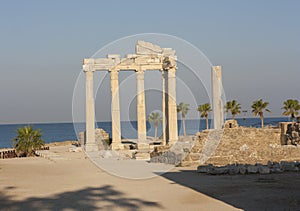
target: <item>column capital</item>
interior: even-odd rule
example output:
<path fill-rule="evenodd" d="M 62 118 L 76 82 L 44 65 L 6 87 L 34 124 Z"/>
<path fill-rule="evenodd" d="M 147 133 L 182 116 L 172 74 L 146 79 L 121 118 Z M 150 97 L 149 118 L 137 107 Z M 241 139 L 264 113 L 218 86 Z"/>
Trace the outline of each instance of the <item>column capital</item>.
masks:
<path fill-rule="evenodd" d="M 110 71 L 108 72 L 117 73 L 121 70 L 116 68 L 112 68 L 108 70 Z"/>
<path fill-rule="evenodd" d="M 178 68 L 175 67 L 171 67 L 173 68 L 168 69 L 168 72 L 172 73 L 176 73 L 176 69 Z"/>
<path fill-rule="evenodd" d="M 212 69 L 216 71 L 221 71 L 221 66 L 212 66 Z"/>
<path fill-rule="evenodd" d="M 89 64 L 86 64 L 82 65 L 82 68 L 84 72 L 94 72 L 95 70 L 94 66 Z"/>
<path fill-rule="evenodd" d="M 144 73 L 145 71 L 141 69 L 137 70 L 136 71 L 136 79 L 139 80 L 144 80 Z"/>
<path fill-rule="evenodd" d="M 146 71 L 140 66 L 135 70 L 136 72 L 137 73 L 144 73 Z"/>
<path fill-rule="evenodd" d="M 222 67 L 220 66 L 212 66 L 212 72 L 213 70 L 216 74 L 217 78 L 219 78 L 219 80 L 222 76 Z"/>

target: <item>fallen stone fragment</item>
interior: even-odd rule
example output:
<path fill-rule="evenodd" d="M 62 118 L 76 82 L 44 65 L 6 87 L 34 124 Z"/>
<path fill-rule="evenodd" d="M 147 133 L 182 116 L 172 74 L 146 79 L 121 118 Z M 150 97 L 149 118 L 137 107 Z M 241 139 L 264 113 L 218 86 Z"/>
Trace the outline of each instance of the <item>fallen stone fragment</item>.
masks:
<path fill-rule="evenodd" d="M 247 172 L 250 174 L 256 174 L 258 171 L 258 166 L 249 165 L 247 168 Z"/>
<path fill-rule="evenodd" d="M 240 166 L 239 169 L 239 173 L 243 175 L 247 173 L 247 168 L 244 166 Z"/>
<path fill-rule="evenodd" d="M 285 171 L 295 171 L 295 169 L 296 167 L 294 162 L 291 162 L 281 161 L 280 164 L 282 170 Z"/>
<path fill-rule="evenodd" d="M 204 166 L 198 166 L 197 171 L 199 173 L 208 173 L 208 172 L 211 167 L 212 166 L 206 166 L 208 165 Z"/>
<path fill-rule="evenodd" d="M 259 173 L 262 174 L 269 174 L 270 172 L 270 168 L 267 166 L 259 166 L 258 169 Z"/>
<path fill-rule="evenodd" d="M 241 167 L 233 165 L 231 166 L 229 166 L 228 169 L 229 169 L 228 172 L 230 175 L 234 175 L 239 173 L 239 168 Z"/>
<path fill-rule="evenodd" d="M 214 175 L 218 175 L 227 174 L 228 172 L 228 167 L 215 167 L 213 168 L 212 168 L 208 170 L 208 174 Z"/>

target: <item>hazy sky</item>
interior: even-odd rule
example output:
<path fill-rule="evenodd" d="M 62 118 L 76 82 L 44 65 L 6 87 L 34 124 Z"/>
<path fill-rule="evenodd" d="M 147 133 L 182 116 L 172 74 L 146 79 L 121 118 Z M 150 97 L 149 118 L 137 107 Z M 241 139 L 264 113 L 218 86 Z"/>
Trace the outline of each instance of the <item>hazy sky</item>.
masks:
<path fill-rule="evenodd" d="M 188 41 L 205 53 L 212 63 L 222 65 L 223 69 L 223 83 L 227 99 L 235 99 L 240 102 L 243 108 L 248 110 L 253 100 L 261 98 L 270 102 L 270 108 L 273 116 L 280 116 L 283 101 L 289 98 L 300 99 L 300 68 L 299 64 L 300 54 L 300 1 L 255 0 L 243 1 L 238 0 L 216 1 L 121 1 L 19 1 L 12 0 L 1 2 L 0 11 L 0 25 L 1 29 L 0 38 L 1 45 L 0 50 L 1 71 L 0 82 L 0 123 L 35 122 L 65 122 L 72 121 L 72 99 L 74 86 L 81 69 L 82 58 L 91 56 L 104 45 L 122 37 L 138 33 L 153 32 L 164 33 L 177 36 Z"/>

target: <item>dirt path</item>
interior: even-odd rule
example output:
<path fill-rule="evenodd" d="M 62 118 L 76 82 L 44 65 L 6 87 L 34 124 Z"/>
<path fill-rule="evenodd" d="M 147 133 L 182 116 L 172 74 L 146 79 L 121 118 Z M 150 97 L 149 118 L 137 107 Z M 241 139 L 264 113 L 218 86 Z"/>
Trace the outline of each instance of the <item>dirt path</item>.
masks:
<path fill-rule="evenodd" d="M 216 210 L 236 210 L 233 206 L 216 199 L 186 185 L 165 176 L 158 176 L 150 179 L 142 180 L 135 180 L 125 179 L 110 175 L 97 167 L 88 159 L 86 158 L 84 153 L 75 153 L 68 152 L 68 146 L 51 147 L 52 152 L 56 153 L 62 158 L 54 161 L 43 158 L 23 158 L 0 160 L 0 210 L 109 210 Z M 182 178 L 189 175 L 179 170 L 181 169 L 174 169 L 171 173 Z M 192 179 L 198 180 L 198 176 Z"/>

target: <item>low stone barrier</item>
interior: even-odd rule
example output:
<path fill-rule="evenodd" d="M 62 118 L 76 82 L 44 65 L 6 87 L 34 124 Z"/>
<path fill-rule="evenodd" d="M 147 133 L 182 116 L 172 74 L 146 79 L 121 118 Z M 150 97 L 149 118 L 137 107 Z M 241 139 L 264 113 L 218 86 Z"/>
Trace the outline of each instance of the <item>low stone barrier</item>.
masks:
<path fill-rule="evenodd" d="M 210 175 L 219 175 L 228 174 L 232 175 L 239 174 L 268 174 L 272 173 L 293 172 L 299 172 L 300 166 L 300 162 L 297 161 L 293 162 L 281 161 L 280 163 L 276 162 L 272 162 L 268 161 L 267 165 L 257 164 L 253 165 L 245 164 L 240 164 L 221 166 L 205 165 L 198 166 L 197 171 L 198 173 L 202 173 Z"/>
<path fill-rule="evenodd" d="M 15 149 L 11 148 L 12 149 L 0 149 L 0 159 L 4 159 L 13 158 L 19 157 L 19 155 L 17 153 Z M 49 150 L 49 146 L 44 146 L 39 150 Z"/>
<path fill-rule="evenodd" d="M 3 149 L 1 150 L 0 151 L 0 159 L 14 158 L 17 157 L 16 150 L 14 149 Z"/>

